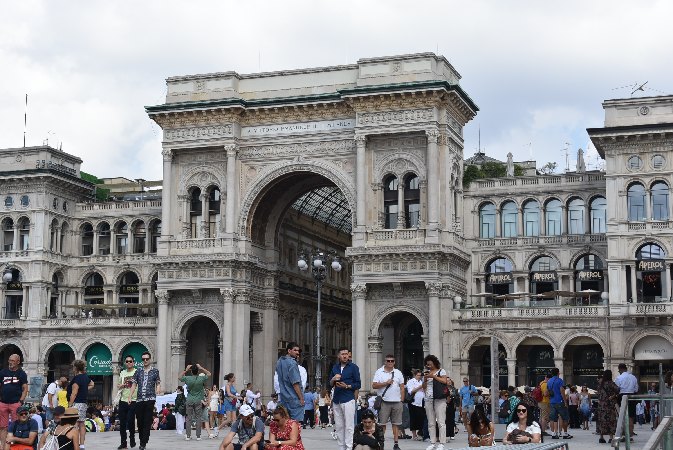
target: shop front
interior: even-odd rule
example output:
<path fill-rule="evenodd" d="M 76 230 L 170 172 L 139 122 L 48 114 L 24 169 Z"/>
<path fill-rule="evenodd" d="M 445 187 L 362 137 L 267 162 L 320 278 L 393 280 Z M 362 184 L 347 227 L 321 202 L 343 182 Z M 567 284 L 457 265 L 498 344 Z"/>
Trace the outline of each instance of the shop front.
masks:
<path fill-rule="evenodd" d="M 673 344 L 663 337 L 658 335 L 649 335 L 642 338 L 635 344 L 633 352 L 634 366 L 634 374 L 638 379 L 642 392 L 646 391 L 648 383 L 659 381 L 660 370 L 664 374 L 668 371 L 673 370 Z"/>
<path fill-rule="evenodd" d="M 112 354 L 109 348 L 105 345 L 101 343 L 97 343 L 88 348 L 86 353 L 87 373 L 94 382 L 94 388 L 89 391 L 89 403 L 95 403 L 100 402 L 106 405 L 111 403 L 112 386 L 113 382 L 112 359 Z"/>

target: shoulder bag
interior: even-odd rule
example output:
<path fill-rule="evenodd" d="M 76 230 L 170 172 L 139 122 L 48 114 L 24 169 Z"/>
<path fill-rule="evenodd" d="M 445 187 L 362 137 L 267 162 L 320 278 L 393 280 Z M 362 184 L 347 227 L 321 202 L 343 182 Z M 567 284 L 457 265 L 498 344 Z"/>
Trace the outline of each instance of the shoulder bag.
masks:
<path fill-rule="evenodd" d="M 373 408 L 377 411 L 381 409 L 383 401 L 383 398 L 390 387 L 392 385 L 388 385 L 384 390 L 382 394 L 383 395 L 377 395 L 374 402 Z M 391 381 L 394 377 L 394 369 L 391 376 Z"/>
<path fill-rule="evenodd" d="M 444 399 L 448 397 L 448 386 L 442 383 L 435 379 L 433 379 L 432 392 L 433 396 L 433 400 L 440 399 Z M 442 371 L 441 367 L 436 373 L 437 376 Z"/>

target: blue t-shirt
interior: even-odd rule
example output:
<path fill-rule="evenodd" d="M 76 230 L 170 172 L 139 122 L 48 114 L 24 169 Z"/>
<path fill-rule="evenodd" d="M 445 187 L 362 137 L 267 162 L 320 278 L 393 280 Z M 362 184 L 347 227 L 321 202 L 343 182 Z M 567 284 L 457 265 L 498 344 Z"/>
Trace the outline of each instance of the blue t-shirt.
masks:
<path fill-rule="evenodd" d="M 304 399 L 305 403 L 304 408 L 305 411 L 309 411 L 314 409 L 314 402 L 316 394 L 312 392 L 307 392 L 305 393 L 304 394 Z"/>
<path fill-rule="evenodd" d="M 294 405 L 299 406 L 299 400 L 295 391 L 293 385 L 298 383 L 301 388 L 301 377 L 296 360 L 288 355 L 286 355 L 278 359 L 276 366 L 276 372 L 278 375 L 278 379 L 280 391 L 280 397 L 286 405 Z"/>
<path fill-rule="evenodd" d="M 23 439 L 28 438 L 31 432 L 38 433 L 38 424 L 34 419 L 30 418 L 28 421 L 22 422 L 17 420 L 17 421 L 12 422 L 8 429 L 8 432 L 13 434 L 13 436 Z M 36 450 L 39 438 L 36 433 L 35 440 L 32 447 Z"/>
<path fill-rule="evenodd" d="M 547 384 L 547 388 L 550 395 L 550 404 L 559 404 L 563 403 L 563 396 L 562 398 L 561 390 L 564 384 L 563 380 L 558 377 L 559 376 L 555 376 L 548 380 Z"/>
<path fill-rule="evenodd" d="M 74 401 L 74 403 L 87 403 L 88 393 L 88 386 L 91 380 L 87 374 L 78 374 L 71 380 L 67 388 L 67 398 L 69 402 L 72 392 L 72 386 L 76 383 L 78 386 L 78 391 Z"/>
<path fill-rule="evenodd" d="M 21 368 L 14 371 L 12 371 L 6 368 L 1 370 L 0 371 L 0 382 L 2 383 L 0 386 L 0 398 L 3 403 L 12 404 L 17 403 L 20 401 L 24 385 L 28 383 L 26 374 Z"/>
<path fill-rule="evenodd" d="M 474 405 L 474 398 L 472 394 L 476 393 L 477 391 L 476 387 L 472 385 L 467 386 L 463 386 L 459 389 L 459 393 L 462 400 L 462 407 L 465 408 Z"/>

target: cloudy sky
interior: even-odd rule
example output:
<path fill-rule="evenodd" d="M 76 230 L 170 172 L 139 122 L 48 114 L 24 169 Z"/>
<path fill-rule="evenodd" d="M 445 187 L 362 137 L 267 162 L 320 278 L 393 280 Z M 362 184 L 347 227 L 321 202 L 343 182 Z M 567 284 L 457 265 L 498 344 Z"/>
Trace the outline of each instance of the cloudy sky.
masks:
<path fill-rule="evenodd" d="M 167 76 L 231 70 L 243 73 L 354 63 L 358 58 L 430 51 L 445 55 L 463 76 L 461 84 L 481 109 L 465 131 L 465 156 L 475 152 L 481 128 L 481 147 L 491 156 L 503 159 L 510 150 L 515 160 L 536 159 L 539 165 L 555 160 L 564 171 L 567 147 L 572 171 L 577 147 L 588 148 L 587 127 L 602 126 L 602 100 L 631 96 L 630 84 L 647 82 L 647 95 L 673 94 L 672 33 L 673 2 L 667 1 L 488 1 L 350 1 L 290 0 L 198 1 L 106 1 L 24 0 L 17 2 L 3 1 L 0 25 L 0 148 L 22 146 L 25 93 L 29 93 L 27 145 L 51 144 L 84 159 L 83 170 L 104 177 L 161 179 L 160 130 L 145 114 L 143 106 L 163 103 Z M 595 152 L 589 151 L 588 169 L 596 166 Z"/>

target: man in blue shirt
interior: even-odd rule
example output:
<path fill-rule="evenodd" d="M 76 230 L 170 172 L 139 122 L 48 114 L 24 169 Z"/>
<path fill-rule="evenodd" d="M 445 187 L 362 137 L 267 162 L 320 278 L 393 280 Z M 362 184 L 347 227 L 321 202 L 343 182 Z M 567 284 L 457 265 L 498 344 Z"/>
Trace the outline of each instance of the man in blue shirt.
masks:
<path fill-rule="evenodd" d="M 302 422 L 304 415 L 304 398 L 301 386 L 301 378 L 296 359 L 300 350 L 298 344 L 293 342 L 289 342 L 286 348 L 287 354 L 278 359 L 276 366 L 276 372 L 278 379 L 280 394 L 279 404 L 283 405 L 288 411 L 292 419 Z"/>
<path fill-rule="evenodd" d="M 304 422 L 303 427 L 304 429 L 308 426 L 314 429 L 315 425 L 315 410 L 317 399 L 318 398 L 316 394 L 307 389 L 304 394 Z"/>
<path fill-rule="evenodd" d="M 550 423 L 553 436 L 552 439 L 558 439 L 562 428 L 564 433 L 563 439 L 570 439 L 574 436 L 569 435 L 567 431 L 569 418 L 568 407 L 568 403 L 564 387 L 564 382 L 559 376 L 559 369 L 554 367 L 551 371 L 551 377 L 547 383 L 547 387 L 550 397 Z"/>
<path fill-rule="evenodd" d="M 339 361 L 332 368 L 330 374 L 330 385 L 334 387 L 334 392 L 332 400 L 332 405 L 334 416 L 334 426 L 338 444 L 339 450 L 351 450 L 352 446 L 355 420 L 356 404 L 355 397 L 355 392 L 361 388 L 361 383 L 360 374 L 358 366 L 351 362 L 349 357 L 350 353 L 348 347 L 341 347 L 338 352 Z"/>
<path fill-rule="evenodd" d="M 475 386 L 470 384 L 468 378 L 464 376 L 463 381 L 463 386 L 459 389 L 459 393 L 461 400 L 461 412 L 462 422 L 467 429 L 467 425 L 474 410 L 475 406 L 474 397 L 477 393 L 477 390 Z"/>

